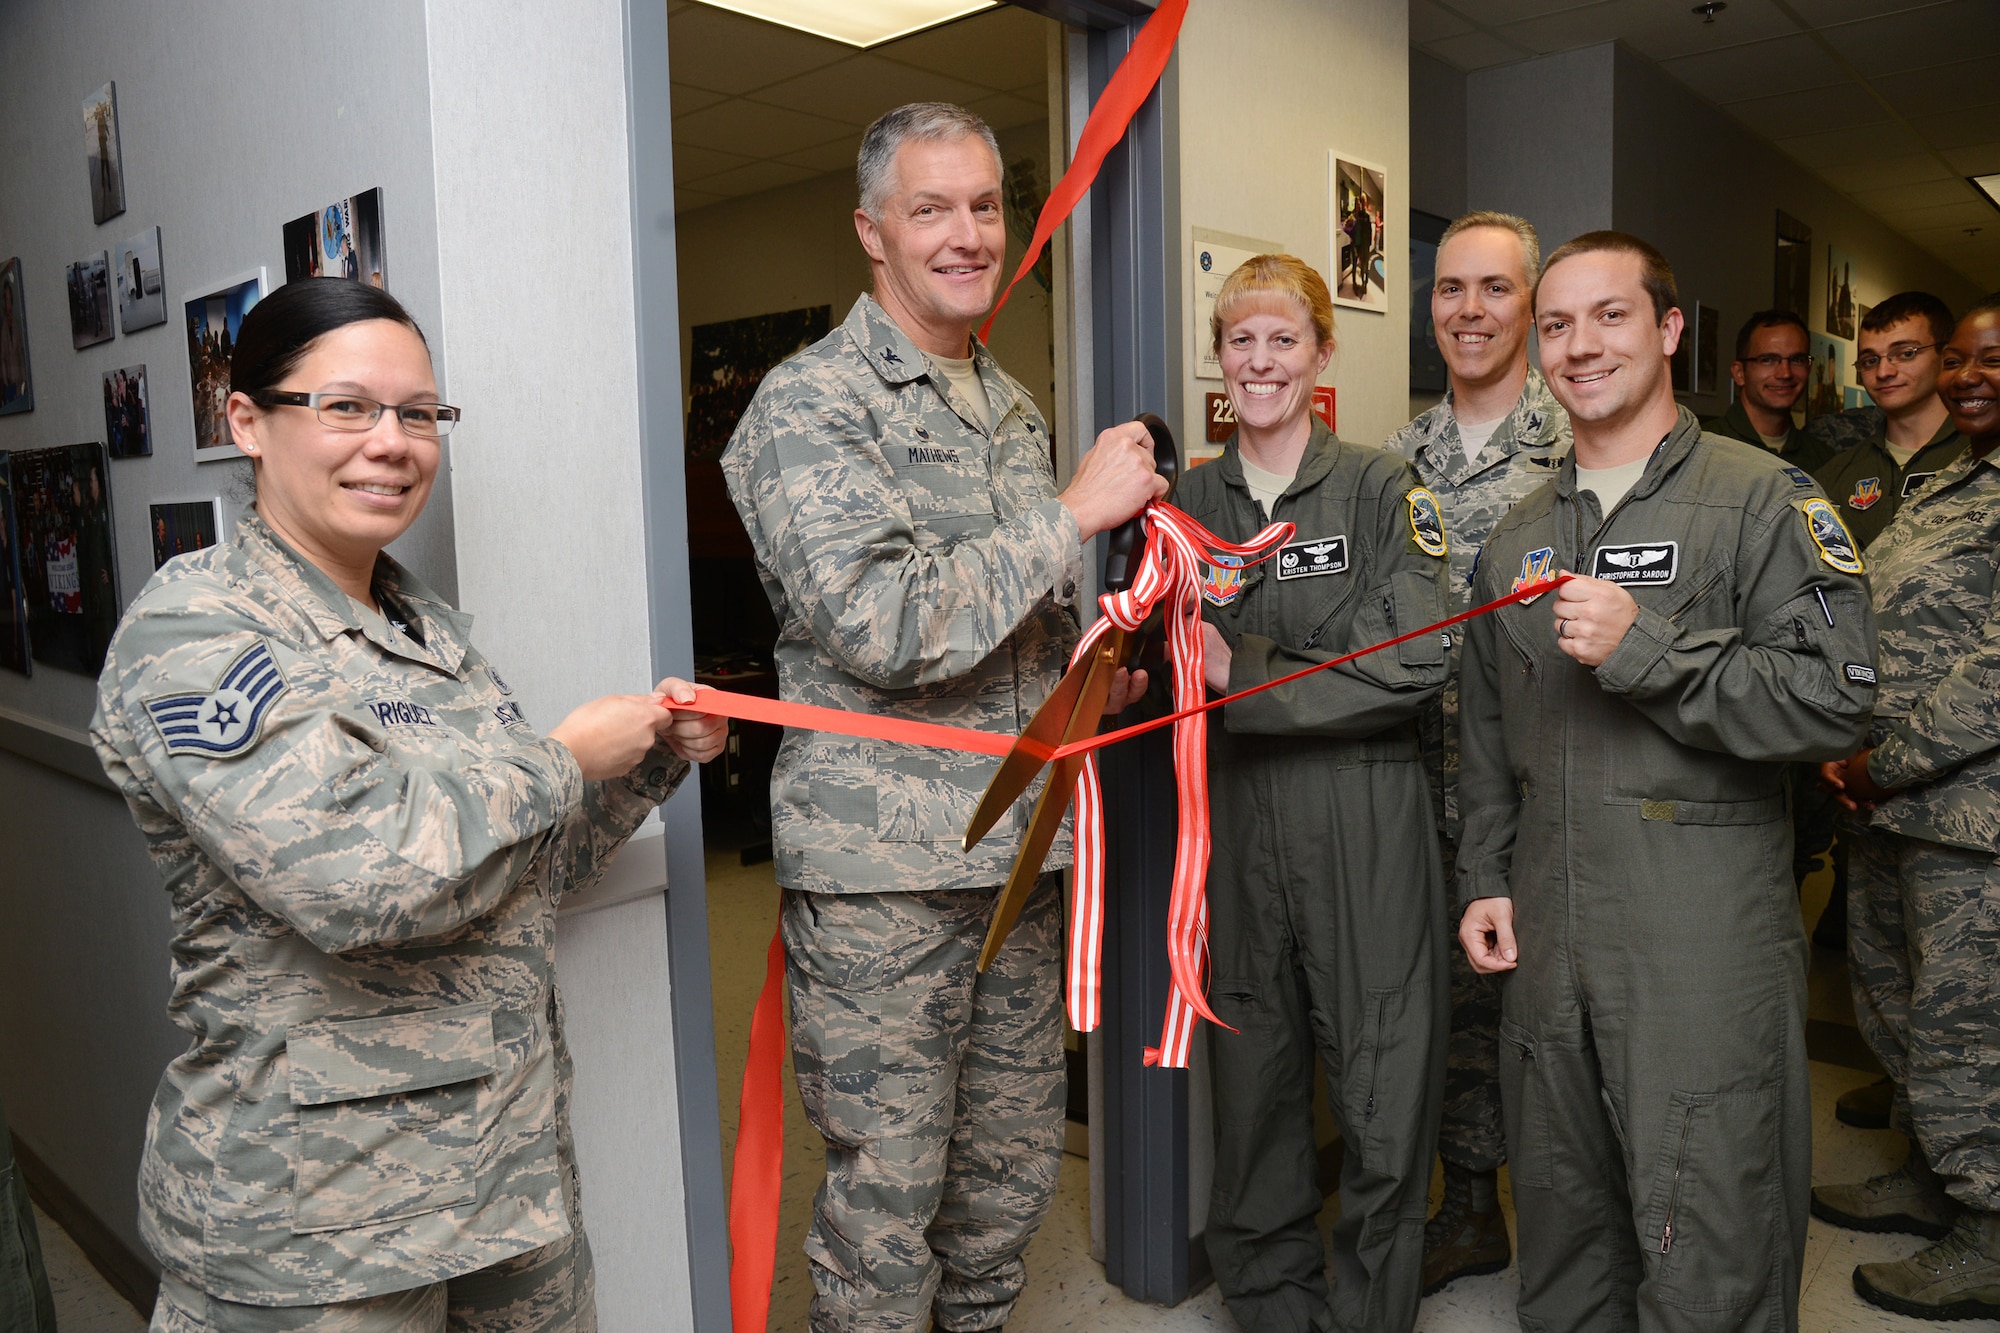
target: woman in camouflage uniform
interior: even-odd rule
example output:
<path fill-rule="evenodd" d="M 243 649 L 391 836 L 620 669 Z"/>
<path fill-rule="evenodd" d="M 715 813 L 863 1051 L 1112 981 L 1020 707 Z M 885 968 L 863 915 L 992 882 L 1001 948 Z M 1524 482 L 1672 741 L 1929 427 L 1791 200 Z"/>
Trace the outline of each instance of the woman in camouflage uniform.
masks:
<path fill-rule="evenodd" d="M 355 281 L 320 278 L 286 285 L 245 317 L 235 346 L 227 413 L 235 444 L 257 467 L 257 505 L 228 542 L 168 561 L 139 594 L 110 646 L 91 734 L 103 766 L 125 796 L 170 892 L 175 930 L 170 1011 L 193 1041 L 167 1069 L 150 1113 L 140 1179 L 141 1233 L 165 1269 L 154 1330 L 297 1331 L 587 1330 L 595 1327 L 590 1251 L 582 1230 L 566 1111 L 570 1080 L 552 968 L 555 901 L 589 882 L 688 768 L 720 751 L 723 722 L 661 706 L 694 698 L 685 681 L 587 703 L 542 737 L 468 638 L 469 621 L 383 552 L 423 511 L 456 410 L 440 404 L 423 334 L 393 297 Z"/>

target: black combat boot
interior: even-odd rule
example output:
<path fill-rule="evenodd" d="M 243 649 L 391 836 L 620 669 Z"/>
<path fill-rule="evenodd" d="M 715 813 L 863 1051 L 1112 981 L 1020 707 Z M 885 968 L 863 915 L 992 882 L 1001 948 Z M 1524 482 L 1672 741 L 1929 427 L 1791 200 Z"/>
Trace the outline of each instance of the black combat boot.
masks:
<path fill-rule="evenodd" d="M 1497 1172 L 1475 1172 L 1444 1161 L 1444 1195 L 1439 1211 L 1426 1223 L 1423 1263 L 1423 1294 L 1429 1295 L 1459 1277 L 1497 1273 L 1510 1266 L 1512 1255 L 1508 1231 L 1497 1199 Z"/>

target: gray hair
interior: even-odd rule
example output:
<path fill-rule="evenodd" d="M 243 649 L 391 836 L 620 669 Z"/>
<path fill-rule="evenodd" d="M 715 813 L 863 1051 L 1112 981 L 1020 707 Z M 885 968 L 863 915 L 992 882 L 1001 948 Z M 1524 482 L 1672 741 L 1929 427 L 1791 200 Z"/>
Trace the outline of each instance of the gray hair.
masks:
<path fill-rule="evenodd" d="M 976 136 L 992 151 L 997 168 L 1003 161 L 994 131 L 983 118 L 952 103 L 922 102 L 903 105 L 883 114 L 865 132 L 857 159 L 857 180 L 860 208 L 872 218 L 879 219 L 882 206 L 897 187 L 895 168 L 897 152 L 906 141 L 945 142 Z"/>
<path fill-rule="evenodd" d="M 1519 216 L 1497 211 L 1483 210 L 1469 213 L 1458 218 L 1448 225 L 1437 246 L 1441 252 L 1444 245 L 1462 232 L 1481 227 L 1491 227 L 1513 232 L 1522 243 L 1527 283 L 1531 289 L 1538 281 L 1541 256 L 1538 235 L 1533 225 Z"/>

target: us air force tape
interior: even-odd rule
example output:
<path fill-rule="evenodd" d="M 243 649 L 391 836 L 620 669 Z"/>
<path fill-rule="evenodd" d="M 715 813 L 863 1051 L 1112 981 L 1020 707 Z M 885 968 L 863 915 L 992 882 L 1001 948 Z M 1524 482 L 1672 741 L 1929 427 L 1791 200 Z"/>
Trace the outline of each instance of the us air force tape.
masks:
<path fill-rule="evenodd" d="M 1809 534 L 1825 564 L 1836 571 L 1852 575 L 1864 573 L 1864 563 L 1857 547 L 1836 510 L 1824 499 L 1813 497 L 1796 502 L 1806 522 Z"/>
<path fill-rule="evenodd" d="M 145 706 L 171 755 L 195 755 L 213 758 L 232 758 L 249 750 L 260 736 L 262 724 L 272 705 L 289 688 L 267 642 L 260 638 L 225 667 L 211 691 L 172 696 L 148 701 Z"/>
<path fill-rule="evenodd" d="M 1440 506 L 1434 494 L 1427 488 L 1420 486 L 1411 490 L 1406 497 L 1413 544 L 1419 551 L 1437 557 L 1447 556 L 1448 546 Z"/>

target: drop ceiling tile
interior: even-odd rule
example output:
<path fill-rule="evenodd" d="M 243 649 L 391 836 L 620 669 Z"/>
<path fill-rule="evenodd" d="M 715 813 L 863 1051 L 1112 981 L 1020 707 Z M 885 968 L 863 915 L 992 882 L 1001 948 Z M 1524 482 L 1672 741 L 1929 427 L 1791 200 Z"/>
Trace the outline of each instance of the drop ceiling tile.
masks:
<path fill-rule="evenodd" d="M 675 119 L 674 141 L 757 158 L 772 157 L 807 146 L 823 143 L 850 129 L 844 123 L 787 109 L 739 99 L 734 99 Z"/>
<path fill-rule="evenodd" d="M 1473 31 L 1473 25 L 1431 0 L 1409 0 L 1409 39 L 1412 44 L 1420 46 L 1432 41 Z"/>
<path fill-rule="evenodd" d="M 1862 74 L 1870 78 L 2000 53 L 2000 5 L 1990 0 L 1950 0 L 1942 4 L 1823 29 L 1823 36 Z"/>
<path fill-rule="evenodd" d="M 709 91 L 675 80 L 671 85 L 672 114 L 677 118 L 724 100 L 724 94 Z"/>
<path fill-rule="evenodd" d="M 853 54 L 853 48 L 821 37 L 696 3 L 669 18 L 669 58 L 675 80 L 723 93 L 741 93 L 817 68 Z"/>
<path fill-rule="evenodd" d="M 1492 28 L 1583 6 L 1589 0 L 1481 0 L 1443 0 L 1451 8 L 1475 25 Z"/>
<path fill-rule="evenodd" d="M 1871 84 L 1906 117 L 1959 113 L 2000 104 L 2000 56 L 1990 56 L 1925 70 L 1872 79 Z M 1984 122 L 1989 128 L 1997 117 L 1988 112 Z"/>
<path fill-rule="evenodd" d="M 777 160 L 821 174 L 839 171 L 852 171 L 855 167 L 861 135 L 854 134 L 839 138 L 818 146 L 780 155 Z"/>
<path fill-rule="evenodd" d="M 1790 0 L 1791 6 L 1809 26 L 1818 27 L 1870 19 L 1888 13 L 1920 9 L 1936 4 L 1942 0 Z"/>
<path fill-rule="evenodd" d="M 873 53 L 922 69 L 950 74 L 998 91 L 1047 82 L 1047 34 L 1056 26 L 1052 21 L 1010 4 L 873 49 Z"/>
<path fill-rule="evenodd" d="M 1035 104 L 1009 94 L 997 94 L 966 103 L 968 108 L 986 119 L 994 130 L 1000 131 L 1047 119 L 1047 110 L 1045 106 Z"/>
<path fill-rule="evenodd" d="M 808 179 L 819 173 L 773 161 L 756 162 L 704 179 L 698 185 L 702 190 L 732 197 L 764 191 Z"/>
<path fill-rule="evenodd" d="M 1855 161 L 1871 161 L 1895 157 L 1911 157 L 1925 151 L 1925 145 L 1913 134 L 1893 122 L 1884 121 L 1872 126 L 1817 133 L 1778 141 L 1777 146 L 1814 170 L 1820 170 Z"/>
<path fill-rule="evenodd" d="M 2000 141 L 1993 141 L 1978 145 L 1955 149 L 1944 154 L 1953 169 L 1962 176 L 1984 175 L 2000 172 Z"/>
<path fill-rule="evenodd" d="M 762 88 L 755 95 L 755 100 L 821 116 L 862 129 L 884 112 L 908 102 L 943 101 L 961 104 L 987 94 L 987 90 L 946 75 L 892 62 L 870 54 L 857 54 L 850 59 Z"/>
<path fill-rule="evenodd" d="M 1863 160 L 1852 159 L 1821 169 L 1821 175 L 1836 188 L 1852 196 L 1867 191 L 1953 179 L 1931 153 Z"/>
<path fill-rule="evenodd" d="M 1665 70 L 1716 104 L 1744 100 L 1747 95 L 1769 96 L 1835 85 L 1846 81 L 1848 75 L 1807 34 L 1799 34 L 1711 51 L 1662 62 Z"/>
<path fill-rule="evenodd" d="M 1798 28 L 1778 10 L 1757 0 L 1725 11 L 1711 25 L 1689 11 L 1686 5 L 1655 0 L 1601 0 L 1597 3 L 1501 28 L 1503 35 L 1543 51 L 1566 50 L 1610 40 L 1622 40 L 1652 60 L 1661 61 L 1796 33 Z"/>
<path fill-rule="evenodd" d="M 1975 196 L 1970 186 L 1965 185 L 1961 202 L 1921 207 L 1875 210 L 1898 230 L 1976 226 L 1989 225 L 1996 216 L 1993 205 Z"/>
<path fill-rule="evenodd" d="M 718 151 L 682 142 L 673 145 L 673 165 L 676 184 L 697 182 L 704 177 L 748 164 L 756 159 L 738 154 Z"/>
<path fill-rule="evenodd" d="M 1728 104 L 1727 111 L 1766 139 L 1777 140 L 1836 130 L 1843 130 L 1883 120 L 1882 109 L 1858 84 L 1848 83 L 1826 88 L 1752 99 Z"/>
<path fill-rule="evenodd" d="M 1972 188 L 1958 177 L 1858 192 L 1851 197 L 1871 211 L 1884 215 L 1965 202 L 1972 194 Z"/>
<path fill-rule="evenodd" d="M 684 213 L 725 201 L 727 196 L 699 190 L 684 188 L 676 185 L 674 192 L 675 213 Z"/>
<path fill-rule="evenodd" d="M 1951 150 L 1983 144 L 1993 136 L 1996 117 L 1991 110 L 1974 111 L 1911 117 L 1910 122 L 1920 135 L 1933 147 L 1940 150 Z"/>
<path fill-rule="evenodd" d="M 1475 31 L 1425 44 L 1424 50 L 1464 71 L 1471 71 L 1492 66 L 1517 62 L 1537 54 L 1532 50 L 1483 31 Z"/>

